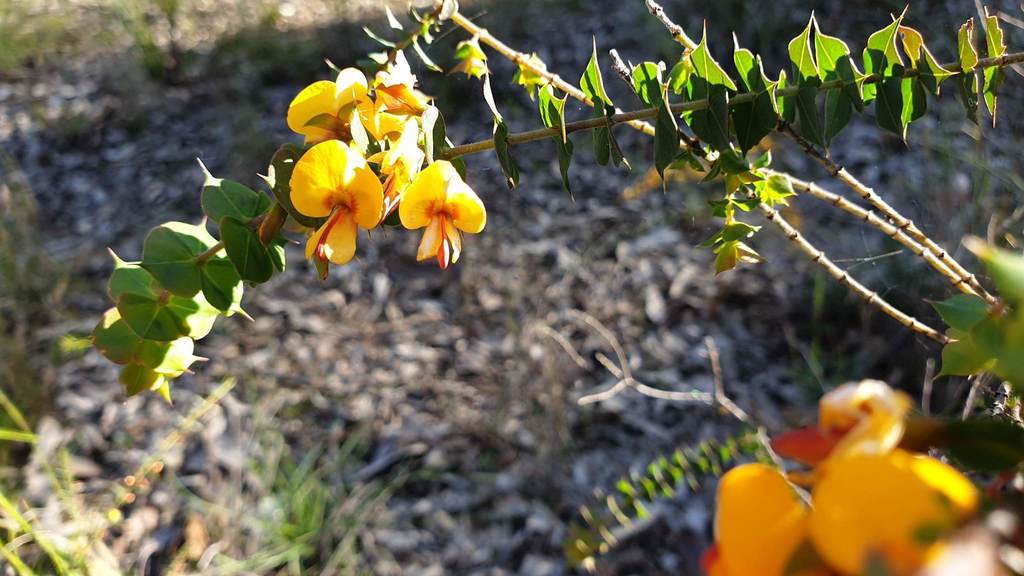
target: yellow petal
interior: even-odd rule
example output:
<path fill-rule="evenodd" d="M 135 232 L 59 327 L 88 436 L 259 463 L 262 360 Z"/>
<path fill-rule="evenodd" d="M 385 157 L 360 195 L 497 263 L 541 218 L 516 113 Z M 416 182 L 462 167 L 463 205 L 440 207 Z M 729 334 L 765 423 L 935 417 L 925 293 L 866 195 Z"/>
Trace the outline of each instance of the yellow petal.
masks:
<path fill-rule="evenodd" d="M 755 463 L 738 466 L 724 475 L 719 482 L 715 529 L 718 552 L 715 564 L 721 564 L 721 573 L 739 576 L 745 575 L 781 576 L 791 555 L 807 534 L 807 512 L 803 503 L 778 470 L 770 466 Z"/>
<path fill-rule="evenodd" d="M 883 382 L 875 380 L 864 380 L 859 382 L 842 385 L 823 396 L 819 404 L 819 428 L 826 433 L 846 433 L 831 453 L 830 458 L 838 458 L 858 453 L 872 453 L 879 454 L 889 452 L 899 444 L 904 431 L 904 420 L 912 405 L 912 401 L 905 393 L 894 390 Z"/>
<path fill-rule="evenodd" d="M 423 233 L 417 252 L 417 260 L 420 261 L 428 260 L 437 256 L 443 238 L 440 229 L 440 219 L 438 218 L 430 221 Z"/>
<path fill-rule="evenodd" d="M 350 261 L 354 255 L 356 247 L 357 227 L 351 215 L 346 212 L 340 212 L 335 224 L 327 232 L 325 243 L 325 252 L 328 260 L 335 264 L 344 264 Z"/>
<path fill-rule="evenodd" d="M 287 123 L 289 128 L 295 132 L 306 136 L 307 142 L 324 140 L 330 137 L 330 131 L 318 126 L 305 126 L 309 121 L 322 114 L 337 114 L 339 108 L 336 104 L 336 83 L 329 81 L 318 81 L 308 86 L 299 93 L 290 104 L 287 115 Z"/>
<path fill-rule="evenodd" d="M 335 82 L 336 88 L 335 92 L 336 104 L 337 109 L 354 102 L 359 102 L 366 99 L 368 87 L 366 78 L 363 72 L 356 68 L 349 67 L 340 71 Z"/>
<path fill-rule="evenodd" d="M 354 170 L 350 180 L 346 184 L 347 204 L 353 215 L 354 221 L 360 226 L 366 229 L 374 228 L 379 223 L 383 213 L 383 205 L 384 201 L 382 185 L 377 175 L 365 164 Z"/>
<path fill-rule="evenodd" d="M 411 184 L 406 188 L 399 206 L 399 215 L 402 225 L 408 229 L 416 229 L 424 227 L 430 224 L 436 212 L 443 208 L 446 196 L 446 189 L 447 181 L 450 176 L 449 169 L 454 170 L 448 162 L 442 161 L 436 161 L 418 174 Z"/>
<path fill-rule="evenodd" d="M 299 212 L 310 217 L 323 217 L 330 214 L 334 206 L 334 197 L 337 192 L 345 188 L 345 172 L 353 173 L 349 163 L 350 149 L 338 140 L 330 140 L 313 146 L 297 162 L 293 171 L 290 182 L 292 203 Z"/>
<path fill-rule="evenodd" d="M 473 234 L 478 233 L 484 229 L 486 222 L 486 211 L 482 202 L 473 190 L 461 179 L 456 170 L 452 166 L 451 171 L 453 175 L 448 183 L 446 205 L 446 210 L 452 217 L 454 226 L 464 232 Z"/>
<path fill-rule="evenodd" d="M 817 482 L 813 492 L 814 508 L 810 516 L 810 534 L 816 549 L 827 563 L 845 573 L 862 573 L 867 558 L 873 554 L 880 555 L 895 574 L 911 574 L 923 565 L 932 545 L 925 536 L 939 537 L 953 530 L 959 522 L 977 507 L 977 491 L 969 481 L 949 466 L 925 456 L 914 456 L 900 449 L 887 454 L 861 454 L 833 460 Z"/>

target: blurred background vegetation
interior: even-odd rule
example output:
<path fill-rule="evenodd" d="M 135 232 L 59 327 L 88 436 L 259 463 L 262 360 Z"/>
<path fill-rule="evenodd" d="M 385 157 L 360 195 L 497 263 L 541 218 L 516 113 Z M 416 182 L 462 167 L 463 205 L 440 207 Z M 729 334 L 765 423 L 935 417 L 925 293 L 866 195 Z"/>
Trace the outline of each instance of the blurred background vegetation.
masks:
<path fill-rule="evenodd" d="M 649 142 L 622 135 L 634 172 L 600 171 L 583 150 L 573 167 L 579 202 L 564 199 L 544 146 L 519 153 L 526 177 L 519 190 L 508 193 L 492 158 L 472 158 L 469 176 L 496 217 L 456 270 L 444 276 L 388 254 L 409 248 L 390 237 L 322 288 L 299 260 L 288 280 L 250 296 L 257 324 L 221 327 L 201 348 L 213 361 L 182 381 L 172 408 L 154 399 L 126 399 L 86 338 L 103 307 L 108 245 L 131 260 L 148 228 L 165 220 L 198 218 L 199 155 L 216 173 L 254 185 L 278 143 L 293 138 L 283 124 L 288 101 L 306 83 L 329 76 L 324 60 L 348 66 L 376 47 L 360 28 L 386 29 L 382 2 L 355 0 L 15 0 L 0 3 L 0 405 L 0 492 L 0 542 L 38 573 L 133 570 L 151 574 L 567 573 L 560 545 L 581 501 L 668 449 L 735 432 L 733 424 L 708 410 L 632 404 L 583 409 L 573 399 L 605 382 L 600 367 L 571 371 L 560 351 L 529 335 L 527 318 L 549 321 L 570 305 L 589 310 L 625 339 L 644 376 L 671 388 L 711 385 L 701 341 L 712 334 L 725 351 L 727 384 L 742 405 L 761 403 L 772 425 L 807 419 L 817 394 L 849 378 L 876 377 L 917 392 L 935 350 L 869 309 L 766 232 L 758 241 L 770 264 L 715 280 L 707 255 L 692 249 L 714 228 L 705 200 L 717 189 L 683 177 L 663 196 L 648 173 Z M 958 241 L 968 233 L 999 240 L 1020 234 L 1024 192 L 1020 74 L 1013 70 L 1003 90 L 1001 124 L 995 129 L 967 124 L 951 95 L 911 131 L 909 148 L 859 119 L 832 151 L 841 162 L 887 193 L 927 231 L 966 260 Z M 632 60 L 677 60 L 679 49 L 638 1 L 463 1 L 463 11 L 519 49 L 537 52 L 568 80 L 582 71 L 592 38 Z M 706 19 L 714 52 L 727 62 L 732 31 L 774 71 L 785 61 L 785 46 L 813 10 L 825 31 L 847 39 L 855 51 L 904 4 L 894 1 L 785 0 L 774 2 L 676 0 L 663 5 L 694 36 Z M 937 323 L 925 300 L 944 297 L 947 288 L 887 242 L 815 205 L 799 203 L 789 214 L 838 260 L 896 304 Z M 705 501 L 682 499 L 603 569 L 608 573 L 693 573 L 710 523 Z M 435 96 L 456 142 L 489 137 L 491 124 L 475 81 L 417 70 L 425 91 Z M 930 0 L 911 3 L 910 18 L 942 60 L 952 59 L 955 27 L 978 12 L 973 2 Z M 512 65 L 492 59 L 497 100 L 516 130 L 537 127 L 534 104 L 508 83 Z M 1024 46 L 1023 12 L 1009 1 L 989 5 L 1003 17 L 1011 51 Z M 775 161 L 800 175 L 825 180 L 818 167 L 780 139 Z M 462 33 L 445 31 L 428 50 L 445 67 Z M 945 380 L 932 406 L 954 406 L 964 383 Z M 565 334 L 591 360 L 601 345 L 575 328 Z M 606 68 L 605 80 L 620 107 L 637 105 Z M 400 331 L 444 341 L 420 347 L 381 334 Z M 458 546 L 460 538 L 483 551 L 475 555 Z M 407 3 L 388 2 L 400 15 Z"/>

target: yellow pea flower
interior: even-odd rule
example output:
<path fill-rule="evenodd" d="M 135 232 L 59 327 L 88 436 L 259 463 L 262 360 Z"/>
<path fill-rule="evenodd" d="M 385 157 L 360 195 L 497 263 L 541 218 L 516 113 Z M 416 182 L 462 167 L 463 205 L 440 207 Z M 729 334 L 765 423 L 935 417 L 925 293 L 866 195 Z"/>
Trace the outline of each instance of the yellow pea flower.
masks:
<path fill-rule="evenodd" d="M 754 463 L 739 466 L 726 473 L 719 481 L 715 525 L 716 545 L 704 558 L 704 569 L 712 576 L 782 576 L 791 556 L 807 535 L 808 510 L 801 499 L 777 469 L 764 464 Z"/>
<path fill-rule="evenodd" d="M 399 215 L 402 225 L 409 230 L 426 227 L 417 254 L 417 259 L 421 261 L 436 257 L 442 269 L 457 261 L 461 252 L 461 232 L 473 234 L 481 232 L 486 225 L 486 213 L 483 203 L 476 194 L 462 179 L 452 164 L 446 161 L 440 160 L 434 162 L 419 174 L 403 193 L 399 207 Z"/>
<path fill-rule="evenodd" d="M 426 109 L 428 97 L 414 87 L 416 83 L 416 77 L 412 74 L 411 69 L 402 51 L 398 51 L 394 61 L 388 68 L 377 73 L 374 83 L 375 92 L 378 103 L 383 109 L 393 113 L 419 115 Z"/>
<path fill-rule="evenodd" d="M 306 87 L 290 103 L 287 116 L 287 122 L 290 129 L 304 136 L 306 144 L 317 143 L 332 139 L 348 140 L 351 135 L 351 123 L 356 117 L 355 105 L 368 100 L 368 87 L 365 75 L 357 68 L 346 68 L 340 71 L 335 81 L 318 81 Z"/>
<path fill-rule="evenodd" d="M 864 380 L 859 382 L 845 384 L 825 394 L 819 402 L 819 428 L 823 433 L 842 436 L 829 457 L 837 458 L 859 453 L 883 454 L 894 449 L 902 438 L 905 427 L 904 421 L 912 405 L 912 401 L 907 394 L 893 389 L 883 382 L 876 380 Z"/>
<path fill-rule="evenodd" d="M 867 561 L 874 555 L 881 559 L 894 575 L 911 575 L 941 551 L 942 543 L 936 541 L 953 530 L 978 507 L 978 491 L 970 481 L 953 468 L 931 457 L 914 455 L 899 449 L 887 454 L 858 454 L 830 461 L 829 467 L 815 485 L 812 496 L 813 510 L 810 515 L 809 532 L 815 548 L 827 564 L 846 574 L 862 574 Z"/>
<path fill-rule="evenodd" d="M 370 161 L 380 162 L 380 170 L 382 174 L 387 176 L 384 185 L 384 215 L 389 214 L 397 207 L 402 194 L 420 172 L 425 156 L 418 143 L 420 132 L 419 124 L 415 118 L 408 118 L 404 125 L 400 136 L 389 149 L 371 157 Z"/>
<path fill-rule="evenodd" d="M 358 104 L 357 108 L 361 124 L 372 137 L 378 141 L 399 137 L 402 131 L 407 116 L 387 112 L 379 97 L 375 101 L 367 100 Z"/>
<path fill-rule="evenodd" d="M 360 151 L 352 145 L 347 145 L 337 140 L 330 140 L 314 146 L 303 155 L 296 164 L 290 180 L 292 203 L 300 213 L 314 218 L 330 217 L 307 241 L 306 257 L 324 263 L 345 264 L 353 257 L 356 246 L 357 226 L 367 229 L 375 227 L 381 219 L 383 206 L 383 190 L 379 179 L 369 167 Z"/>

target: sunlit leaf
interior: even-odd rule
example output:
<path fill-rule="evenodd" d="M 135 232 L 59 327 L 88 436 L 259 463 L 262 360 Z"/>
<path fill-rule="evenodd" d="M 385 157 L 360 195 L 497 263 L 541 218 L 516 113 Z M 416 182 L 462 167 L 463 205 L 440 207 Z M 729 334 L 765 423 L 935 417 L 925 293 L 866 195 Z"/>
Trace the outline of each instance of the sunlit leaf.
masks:
<path fill-rule="evenodd" d="M 264 283 L 271 278 L 275 269 L 267 248 L 260 241 L 257 233 L 249 225 L 229 216 L 220 220 L 220 229 L 227 257 L 234 266 L 242 280 L 257 283 Z"/>
<path fill-rule="evenodd" d="M 177 222 L 168 222 L 152 230 L 145 238 L 141 265 L 165 288 L 178 296 L 191 297 L 201 289 L 201 274 L 195 258 L 212 247 L 216 242 L 204 226 Z"/>

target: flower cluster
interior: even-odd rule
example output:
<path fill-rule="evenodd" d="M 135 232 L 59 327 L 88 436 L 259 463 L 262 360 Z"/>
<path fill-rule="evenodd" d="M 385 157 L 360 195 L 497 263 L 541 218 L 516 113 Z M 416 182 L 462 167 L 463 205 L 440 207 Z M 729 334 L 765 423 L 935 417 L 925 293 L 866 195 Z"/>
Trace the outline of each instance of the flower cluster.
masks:
<path fill-rule="evenodd" d="M 784 475 L 774 467 L 758 463 L 742 465 L 726 473 L 719 482 L 715 546 L 704 556 L 704 567 L 711 576 L 780 575 L 784 574 L 817 575 L 882 573 L 896 575 L 914 574 L 943 552 L 946 537 L 972 515 L 978 506 L 979 493 L 970 481 L 953 468 L 936 459 L 899 448 L 911 402 L 907 396 L 878 381 L 865 381 L 840 387 L 822 397 L 818 425 L 781 436 L 774 444 L 778 452 L 814 466 L 809 473 Z"/>
<path fill-rule="evenodd" d="M 290 199 L 297 213 L 323 221 L 307 240 L 306 254 L 325 275 L 329 263 L 346 264 L 355 254 L 358 227 L 370 231 L 397 209 L 400 222 L 406 229 L 425 229 L 417 254 L 418 261 L 436 258 L 443 269 L 458 260 L 462 247 L 462 233 L 478 234 L 486 224 L 486 210 L 476 193 L 467 185 L 451 163 L 437 159 L 424 168 L 426 140 L 433 136 L 424 132 L 423 114 L 429 107 L 429 98 L 416 88 L 416 80 L 402 51 L 396 51 L 392 62 L 369 82 L 361 70 L 349 67 L 340 71 L 335 81 L 318 81 L 303 89 L 290 104 L 287 119 L 289 128 L 304 136 L 308 150 L 296 161 L 290 180 Z"/>

